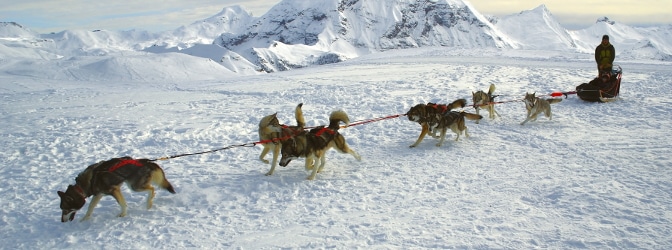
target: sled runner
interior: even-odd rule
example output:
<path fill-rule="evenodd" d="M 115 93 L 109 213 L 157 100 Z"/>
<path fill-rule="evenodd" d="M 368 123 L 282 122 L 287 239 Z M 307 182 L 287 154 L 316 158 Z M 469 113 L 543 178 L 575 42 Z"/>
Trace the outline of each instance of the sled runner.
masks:
<path fill-rule="evenodd" d="M 588 83 L 584 83 L 576 87 L 576 93 L 579 98 L 586 101 L 595 102 L 609 102 L 617 99 L 619 95 L 622 72 L 621 66 L 614 65 L 611 72 L 605 72 Z"/>

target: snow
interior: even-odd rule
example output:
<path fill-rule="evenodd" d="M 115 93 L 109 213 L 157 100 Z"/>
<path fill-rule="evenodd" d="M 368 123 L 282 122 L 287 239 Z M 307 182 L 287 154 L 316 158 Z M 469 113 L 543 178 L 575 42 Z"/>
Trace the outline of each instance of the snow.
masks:
<path fill-rule="evenodd" d="M 0 232 L 2 249 L 128 248 L 133 249 L 282 249 L 425 248 L 479 249 L 672 249 L 672 161 L 669 155 L 672 104 L 665 95 L 672 91 L 672 26 L 636 28 L 602 17 L 592 26 L 582 30 L 564 30 L 545 6 L 501 18 L 485 18 L 466 1 L 345 1 L 337 12 L 333 1 L 284 1 L 257 19 L 238 6 L 225 8 L 213 17 L 163 33 L 70 30 L 40 35 L 17 23 L 0 22 L 0 132 Z M 88 221 L 81 221 L 85 207 L 73 222 L 61 223 L 58 190 L 64 190 L 87 165 L 114 157 L 156 158 L 209 151 L 213 152 L 158 161 L 178 193 L 158 191 L 152 210 L 145 209 L 146 194 L 122 189 L 128 203 L 128 216 L 117 218 L 120 209 L 112 197 L 103 198 Z M 258 160 L 262 146 L 246 147 L 259 140 L 256 126 L 262 117 L 276 112 L 282 123 L 293 124 L 293 109 L 301 102 L 308 126 L 325 125 L 331 112 L 342 108 L 353 122 L 365 123 L 340 130 L 350 146 L 364 158 L 359 162 L 349 155 L 328 151 L 325 170 L 311 182 L 299 159 L 265 177 L 270 166 Z M 420 133 L 420 126 L 403 116 L 415 104 L 431 102 L 446 104 L 462 97 L 470 101 L 472 92 L 485 89 L 495 83 L 499 118 L 467 123 L 471 137 L 455 141 L 451 132 L 441 148 L 435 146 L 437 139 L 427 137 L 417 148 L 409 148 Z M 592 53 L 603 34 L 609 34 L 617 52 L 615 63 L 624 69 L 620 99 L 609 103 L 587 103 L 572 95 L 552 107 L 553 120 L 542 117 L 521 127 L 527 113 L 521 100 L 526 92 L 545 95 L 558 91 L 570 91 L 597 75 Z M 415 23 L 437 24 L 428 37 L 418 36 L 424 26 Z M 395 26 L 400 35 L 383 38 Z M 237 47 L 223 42 L 229 39 L 243 42 Z"/>
<path fill-rule="evenodd" d="M 523 102 L 517 102 L 527 91 L 542 94 L 569 90 L 595 76 L 594 65 L 586 55 L 545 51 L 501 50 L 467 50 L 452 48 L 424 48 L 377 53 L 341 63 L 263 75 L 239 77 L 232 76 L 200 80 L 154 81 L 148 78 L 92 81 L 98 74 L 76 80 L 1 74 L 0 133 L 0 175 L 4 184 L 0 189 L 0 229 L 5 249 L 117 248 L 151 249 L 200 248 L 477 248 L 481 249 L 584 248 L 666 249 L 671 247 L 672 219 L 672 159 L 668 156 L 672 109 L 665 93 L 672 92 L 670 63 L 618 61 L 624 70 L 621 100 L 604 104 L 583 102 L 573 95 L 553 106 L 553 121 L 543 117 L 522 127 L 519 123 L 526 117 Z M 64 190 L 85 167 L 97 161 L 123 156 L 151 158 L 204 151 L 258 141 L 256 127 L 260 118 L 277 111 L 282 123 L 293 124 L 293 107 L 303 101 L 308 127 L 327 123 L 328 113 L 341 108 L 356 122 L 405 113 L 414 104 L 432 102 L 448 103 L 458 98 L 470 98 L 470 92 L 485 89 L 493 82 L 500 101 L 512 101 L 495 106 L 502 117 L 468 124 L 470 137 L 455 141 L 452 133 L 442 147 L 436 147 L 434 138 L 426 138 L 417 148 L 409 148 L 420 132 L 420 126 L 404 116 L 341 129 L 350 146 L 364 157 L 360 163 L 348 155 L 329 151 L 325 170 L 313 181 L 304 180 L 309 174 L 298 160 L 266 177 L 269 166 L 257 160 L 262 147 L 236 147 L 211 153 L 159 161 L 178 193 L 158 192 L 152 209 L 145 210 L 145 194 L 122 189 L 129 204 L 128 217 L 118 218 L 119 207 L 112 197 L 104 197 L 89 221 L 80 222 L 82 210 L 73 222 L 61 223 L 57 190 Z M 45 68 L 44 75 L 59 75 L 54 68 Z M 183 79 L 178 71 L 164 79 Z M 165 67 L 186 67 L 171 60 Z M 99 65 L 99 72 L 110 72 L 107 65 Z M 134 68 L 155 66 L 139 63 Z"/>

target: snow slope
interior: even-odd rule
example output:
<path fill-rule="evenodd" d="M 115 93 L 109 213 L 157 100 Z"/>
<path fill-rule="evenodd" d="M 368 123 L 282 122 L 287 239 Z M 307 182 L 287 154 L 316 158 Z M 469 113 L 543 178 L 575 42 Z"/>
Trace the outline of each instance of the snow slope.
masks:
<path fill-rule="evenodd" d="M 570 90 L 595 75 L 593 63 L 585 55 L 554 51 L 424 48 L 378 53 L 336 64 L 256 76 L 185 80 L 178 74 L 191 66 L 167 62 L 166 80 L 154 80 L 150 77 L 104 81 L 43 78 L 0 72 L 0 148 L 0 229 L 3 249 L 87 249 L 98 248 L 165 249 L 359 248 L 556 249 L 668 249 L 672 247 L 672 178 L 670 101 L 665 94 L 672 91 L 670 62 L 620 61 L 624 71 L 620 100 L 605 104 L 583 102 L 573 95 L 553 106 L 553 121 L 542 117 L 521 127 L 526 111 L 519 100 L 526 91 L 542 94 Z M 362 155 L 362 162 L 330 150 L 325 170 L 310 182 L 300 160 L 277 170 L 273 176 L 264 176 L 270 167 L 257 159 L 262 147 L 234 147 L 258 140 L 256 126 L 262 116 L 277 112 L 283 123 L 292 123 L 292 108 L 301 101 L 309 127 L 326 123 L 330 111 L 343 108 L 354 122 L 405 113 L 412 105 L 431 101 L 445 103 L 461 98 L 469 98 L 472 91 L 484 89 L 493 82 L 500 101 L 512 101 L 495 106 L 502 117 L 468 124 L 471 137 L 453 141 L 452 133 L 443 147 L 435 147 L 436 140 L 428 137 L 417 148 L 409 148 L 420 132 L 420 126 L 402 117 L 341 129 L 351 147 Z M 122 189 L 129 204 L 128 217 L 118 218 L 119 208 L 111 197 L 104 197 L 88 222 L 60 223 L 57 190 L 64 190 L 85 167 L 94 162 L 124 155 L 152 158 L 228 147 L 232 149 L 159 161 L 178 194 L 158 191 L 152 210 L 144 209 L 145 195 Z M 43 67 L 43 75 L 59 75 L 57 68 Z M 139 63 L 133 67 L 142 72 L 151 71 L 151 65 Z M 25 70 L 36 70 L 40 64 L 14 65 Z M 91 64 L 100 72 L 111 72 L 105 64 Z M 92 80 L 98 75 L 77 77 Z"/>

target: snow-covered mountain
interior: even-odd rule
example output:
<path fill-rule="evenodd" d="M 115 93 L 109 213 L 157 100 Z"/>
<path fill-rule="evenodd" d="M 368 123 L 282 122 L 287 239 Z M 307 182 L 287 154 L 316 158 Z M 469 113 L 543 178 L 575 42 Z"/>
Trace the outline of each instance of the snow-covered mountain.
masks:
<path fill-rule="evenodd" d="M 593 26 L 580 30 L 566 30 L 544 5 L 500 18 L 483 16 L 467 2 L 460 0 L 419 1 L 413 0 L 390 0 L 372 1 L 350 0 L 325 0 L 307 1 L 283 0 L 261 17 L 254 17 L 241 6 L 228 7 L 211 17 L 171 31 L 155 33 L 140 30 L 120 31 L 97 30 L 93 31 L 71 30 L 48 34 L 38 34 L 17 23 L 0 23 L 0 60 L 11 62 L 0 66 L 2 71 L 30 75 L 35 73 L 16 69 L 10 66 L 35 63 L 53 67 L 62 67 L 65 59 L 70 66 L 64 72 L 95 61 L 109 61 L 112 55 L 118 61 L 122 55 L 130 58 L 147 57 L 142 63 L 152 62 L 159 63 L 176 52 L 188 55 L 175 60 L 197 61 L 200 69 L 202 63 L 211 64 L 225 75 L 246 75 L 280 71 L 317 65 L 341 62 L 367 54 L 394 49 L 434 46 L 454 47 L 463 49 L 476 48 L 551 50 L 568 52 L 591 53 L 603 34 L 609 34 L 617 52 L 617 58 L 672 61 L 672 25 L 644 28 L 632 27 L 601 16 Z M 129 59 L 117 72 L 133 71 L 135 59 Z M 198 68 L 186 66 L 189 71 L 200 72 Z M 48 62 L 25 62 L 25 60 L 45 60 Z"/>
<path fill-rule="evenodd" d="M 510 48 L 515 46 L 486 19 L 471 7 L 460 0 L 447 0 L 435 2 L 408 0 L 361 1 L 355 0 L 345 1 L 319 0 L 317 1 L 284 1 L 276 5 L 266 14 L 237 33 L 233 32 L 224 33 L 216 39 L 214 43 L 233 51 L 269 72 L 307 66 L 313 64 L 334 63 L 378 51 L 428 46 L 475 47 L 489 47 Z"/>
<path fill-rule="evenodd" d="M 560 50 L 575 51 L 577 48 L 576 41 L 572 37 L 569 31 L 563 27 L 553 16 L 551 12 L 547 9 L 544 4 L 534 9 L 503 17 L 501 20 L 495 20 L 497 29 L 504 33 L 521 45 L 521 49 Z"/>

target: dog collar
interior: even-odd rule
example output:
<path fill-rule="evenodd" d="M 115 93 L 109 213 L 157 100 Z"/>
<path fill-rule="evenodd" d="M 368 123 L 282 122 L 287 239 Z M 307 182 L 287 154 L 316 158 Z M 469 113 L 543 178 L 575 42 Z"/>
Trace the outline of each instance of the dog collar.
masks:
<path fill-rule="evenodd" d="M 87 198 L 86 194 L 82 188 L 78 185 L 74 185 L 75 191 L 77 191 L 77 193 L 79 193 L 83 198 Z"/>

